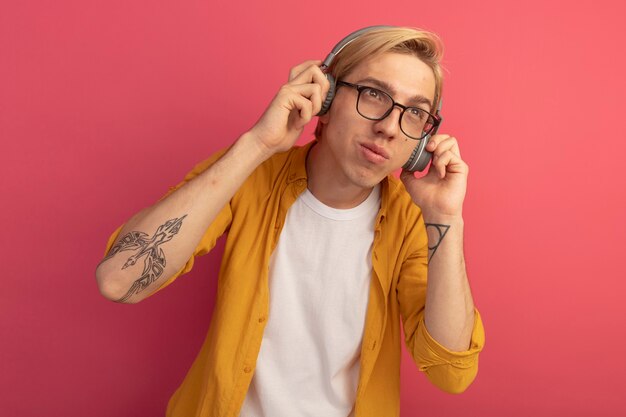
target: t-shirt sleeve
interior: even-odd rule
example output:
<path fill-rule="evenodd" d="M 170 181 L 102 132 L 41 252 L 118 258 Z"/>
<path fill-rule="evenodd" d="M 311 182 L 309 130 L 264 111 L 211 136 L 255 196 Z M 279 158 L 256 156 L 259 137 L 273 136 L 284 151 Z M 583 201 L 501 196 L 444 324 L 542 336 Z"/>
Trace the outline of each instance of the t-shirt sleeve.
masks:
<path fill-rule="evenodd" d="M 153 294 L 169 285 L 178 277 L 190 271 L 193 267 L 195 257 L 203 255 L 209 252 L 216 244 L 218 238 L 227 232 L 232 220 L 232 207 L 230 201 L 220 211 L 213 222 L 209 226 L 202 237 L 191 256 L 183 266 L 157 289 Z M 185 176 L 183 180 L 176 185 L 171 187 L 158 201 L 162 200 L 207 169 L 221 157 L 225 153 L 227 148 L 216 153 L 207 159 L 198 164 Z M 107 242 L 105 250 L 105 257 L 118 237 L 124 225 L 123 223 L 112 233 Z"/>

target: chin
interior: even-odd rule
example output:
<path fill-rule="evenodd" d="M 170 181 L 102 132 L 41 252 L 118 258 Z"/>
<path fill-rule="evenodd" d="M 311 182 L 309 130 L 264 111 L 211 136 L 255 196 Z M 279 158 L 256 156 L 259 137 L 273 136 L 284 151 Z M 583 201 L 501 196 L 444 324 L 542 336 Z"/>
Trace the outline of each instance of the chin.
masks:
<path fill-rule="evenodd" d="M 348 173 L 348 177 L 354 185 L 358 186 L 362 188 L 372 188 L 381 182 L 387 175 L 380 173 L 376 173 L 366 169 L 361 169 Z"/>

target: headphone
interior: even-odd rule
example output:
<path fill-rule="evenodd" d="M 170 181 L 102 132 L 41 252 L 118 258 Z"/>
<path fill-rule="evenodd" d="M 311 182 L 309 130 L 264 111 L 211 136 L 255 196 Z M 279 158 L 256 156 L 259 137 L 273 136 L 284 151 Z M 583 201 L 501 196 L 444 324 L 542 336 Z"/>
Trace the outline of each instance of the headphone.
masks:
<path fill-rule="evenodd" d="M 432 153 L 425 150 L 431 136 L 437 133 L 439 125 L 437 125 L 432 132 L 419 141 L 417 145 L 414 149 L 409 159 L 403 166 L 403 170 L 412 172 L 417 171 L 423 171 L 428 165 L 432 157 Z M 328 69 L 336 56 L 346 46 L 366 32 L 378 29 L 393 28 L 393 26 L 383 25 L 376 25 L 363 28 L 351 33 L 340 41 L 327 56 L 323 62 L 320 68 L 324 71 Z M 320 116 L 326 113 L 329 109 L 334 98 L 336 90 L 336 81 L 331 73 L 326 72 L 325 74 L 330 84 L 329 90 L 322 104 L 321 111 L 316 115 Z M 442 101 L 440 97 L 438 107 L 435 114 L 442 122 L 442 118 L 440 114 L 442 106 Z"/>

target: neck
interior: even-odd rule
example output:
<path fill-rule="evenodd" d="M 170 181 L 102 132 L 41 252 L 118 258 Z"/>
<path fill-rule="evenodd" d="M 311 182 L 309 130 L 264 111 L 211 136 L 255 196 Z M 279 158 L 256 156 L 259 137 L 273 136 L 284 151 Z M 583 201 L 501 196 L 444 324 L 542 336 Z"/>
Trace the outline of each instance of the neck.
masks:
<path fill-rule="evenodd" d="M 308 189 L 316 198 L 327 206 L 339 209 L 347 209 L 355 207 L 365 201 L 372 191 L 373 187 L 365 188 L 359 186 L 351 182 L 341 170 L 340 166 L 331 154 L 327 152 L 322 143 L 316 142 L 309 151 L 306 161 L 306 167 L 308 179 Z"/>

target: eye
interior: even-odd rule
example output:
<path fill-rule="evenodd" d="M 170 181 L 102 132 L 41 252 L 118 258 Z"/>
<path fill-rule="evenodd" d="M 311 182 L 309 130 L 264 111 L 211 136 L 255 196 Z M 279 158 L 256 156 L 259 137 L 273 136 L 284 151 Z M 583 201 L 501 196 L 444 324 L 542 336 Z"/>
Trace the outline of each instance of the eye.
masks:
<path fill-rule="evenodd" d="M 416 118 L 422 121 L 426 120 L 427 116 L 427 113 L 423 110 L 418 108 L 412 107 L 408 109 L 408 110 L 413 118 Z"/>
<path fill-rule="evenodd" d="M 367 96 L 368 98 L 378 100 L 384 100 L 384 96 L 382 92 L 376 89 L 372 88 L 366 88 L 364 92 Z"/>

